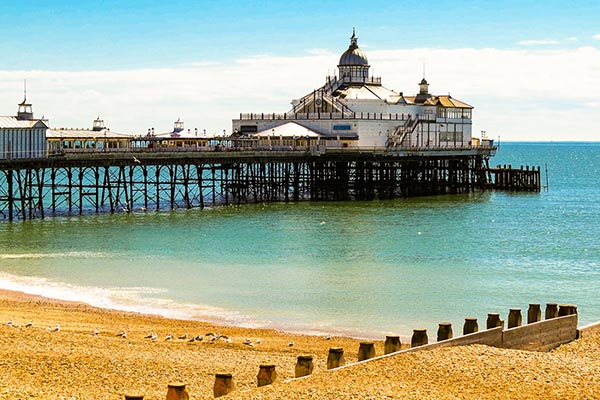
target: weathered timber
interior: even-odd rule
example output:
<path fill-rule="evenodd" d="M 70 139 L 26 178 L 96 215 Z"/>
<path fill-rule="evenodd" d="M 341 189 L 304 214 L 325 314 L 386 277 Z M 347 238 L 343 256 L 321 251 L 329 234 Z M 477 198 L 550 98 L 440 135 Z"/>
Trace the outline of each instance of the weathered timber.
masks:
<path fill-rule="evenodd" d="M 488 170 L 492 177 L 489 181 L 490 187 L 497 190 L 520 191 L 539 192 L 541 189 L 541 172 L 540 167 L 521 166 L 520 168 L 514 168 L 510 165 L 503 165 Z"/>

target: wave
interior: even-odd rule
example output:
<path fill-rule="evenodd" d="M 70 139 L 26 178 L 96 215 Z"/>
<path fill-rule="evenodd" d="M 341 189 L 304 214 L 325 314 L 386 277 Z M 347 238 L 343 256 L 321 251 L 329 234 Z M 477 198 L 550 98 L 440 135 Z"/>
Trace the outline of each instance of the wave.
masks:
<path fill-rule="evenodd" d="M 155 315 L 182 320 L 193 320 L 225 325 L 257 329 L 261 328 L 274 329 L 310 335 L 322 335 L 326 334 L 367 338 L 377 338 L 386 333 L 352 328 L 335 327 L 329 322 L 273 321 L 254 317 L 245 313 L 207 305 L 179 302 L 167 298 L 168 289 L 145 287 L 113 287 L 107 288 L 88 286 L 79 286 L 63 282 L 53 281 L 44 277 L 21 276 L 0 272 L 0 289 L 15 291 L 61 300 L 78 302 L 101 308 Z"/>
<path fill-rule="evenodd" d="M 113 287 L 107 288 L 87 286 L 79 286 L 67 283 L 54 281 L 41 277 L 21 276 L 4 273 L 0 273 L 0 288 L 15 291 L 66 301 L 82 302 L 96 307 L 158 315 L 170 318 L 187 319 L 196 319 L 202 316 L 209 318 L 221 319 L 234 321 L 241 317 L 241 314 L 234 312 L 228 312 L 220 308 L 187 303 L 181 303 L 165 298 L 155 297 L 167 292 L 167 289 L 144 287 Z"/>
<path fill-rule="evenodd" d="M 99 252 L 71 251 L 73 252 L 47 253 L 32 253 L 10 254 L 0 254 L 0 259 L 32 259 L 55 258 L 64 258 L 68 257 L 77 258 L 104 258 L 109 256 L 105 253 Z"/>

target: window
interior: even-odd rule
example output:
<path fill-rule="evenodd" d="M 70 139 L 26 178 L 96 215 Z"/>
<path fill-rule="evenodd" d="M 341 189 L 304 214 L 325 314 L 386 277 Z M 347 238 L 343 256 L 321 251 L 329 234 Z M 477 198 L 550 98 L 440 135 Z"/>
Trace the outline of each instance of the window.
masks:
<path fill-rule="evenodd" d="M 345 124 L 343 125 L 333 125 L 333 130 L 336 131 L 350 131 L 352 128 L 350 124 Z"/>
<path fill-rule="evenodd" d="M 447 131 L 444 131 L 440 132 L 439 137 L 440 142 L 462 142 L 463 140 L 463 132 L 459 131 L 453 132 L 454 131 L 445 132 Z"/>

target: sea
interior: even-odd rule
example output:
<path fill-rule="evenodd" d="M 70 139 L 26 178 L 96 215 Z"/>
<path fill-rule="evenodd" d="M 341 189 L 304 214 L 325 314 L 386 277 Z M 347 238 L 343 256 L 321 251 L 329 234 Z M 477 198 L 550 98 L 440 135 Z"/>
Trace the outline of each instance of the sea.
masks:
<path fill-rule="evenodd" d="M 95 306 L 248 327 L 261 327 L 318 335 L 343 335 L 380 340 L 390 333 L 409 338 L 415 328 L 426 328 L 433 339 L 439 322 L 452 322 L 455 334 L 461 332 L 465 317 L 476 317 L 482 329 L 488 313 L 500 313 L 505 320 L 510 308 L 522 308 L 525 320 L 529 303 L 569 303 L 578 305 L 580 325 L 600 321 L 600 143 L 502 143 L 490 165 L 540 165 L 545 188 L 539 193 L 491 192 L 363 202 L 305 202 L 228 206 L 199 210 L 105 214 L 0 223 L 0 288 L 89 303 Z"/>

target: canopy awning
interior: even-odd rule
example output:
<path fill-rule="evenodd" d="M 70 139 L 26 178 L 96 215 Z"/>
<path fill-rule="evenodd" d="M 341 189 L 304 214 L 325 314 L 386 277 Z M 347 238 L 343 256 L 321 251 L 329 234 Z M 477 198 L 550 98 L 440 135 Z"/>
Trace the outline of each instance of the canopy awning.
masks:
<path fill-rule="evenodd" d="M 304 137 L 315 138 L 321 137 L 322 135 L 295 122 L 288 122 L 284 124 L 270 129 L 268 129 L 254 134 L 255 137 L 262 138 L 272 137 L 277 138 L 282 137 L 289 138 L 293 137 L 300 138 Z"/>

